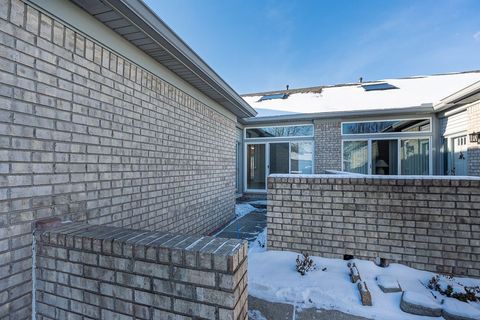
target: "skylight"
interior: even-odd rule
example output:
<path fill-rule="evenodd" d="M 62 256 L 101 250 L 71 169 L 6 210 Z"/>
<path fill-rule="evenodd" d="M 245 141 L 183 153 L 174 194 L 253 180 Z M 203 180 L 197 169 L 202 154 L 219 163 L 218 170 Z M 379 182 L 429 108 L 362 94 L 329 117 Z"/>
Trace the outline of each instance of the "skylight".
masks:
<path fill-rule="evenodd" d="M 362 85 L 362 88 L 366 91 L 389 90 L 392 89 L 397 89 L 399 88 L 395 86 L 388 83 L 376 83 L 374 84 L 368 84 Z"/>
<path fill-rule="evenodd" d="M 280 94 L 276 94 L 266 95 L 262 96 L 258 101 L 272 100 L 277 99 L 286 99 L 288 96 L 288 94 L 282 93 L 278 93 Z"/>

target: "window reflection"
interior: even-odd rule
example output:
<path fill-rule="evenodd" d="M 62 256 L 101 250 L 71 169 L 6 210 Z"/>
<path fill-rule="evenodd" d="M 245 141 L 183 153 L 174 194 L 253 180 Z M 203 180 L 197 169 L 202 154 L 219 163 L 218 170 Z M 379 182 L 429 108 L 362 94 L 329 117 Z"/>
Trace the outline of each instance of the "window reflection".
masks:
<path fill-rule="evenodd" d="M 378 121 L 361 122 L 351 123 L 342 123 L 342 134 L 360 134 L 383 133 L 413 132 L 430 132 L 430 119 L 411 119 L 409 120 L 400 120 Z"/>
<path fill-rule="evenodd" d="M 309 136 L 313 136 L 313 125 L 303 125 L 299 126 L 295 126 L 275 127 L 251 128 L 246 129 L 246 138 L 260 138 L 281 137 L 297 137 L 299 136 L 304 137 Z"/>

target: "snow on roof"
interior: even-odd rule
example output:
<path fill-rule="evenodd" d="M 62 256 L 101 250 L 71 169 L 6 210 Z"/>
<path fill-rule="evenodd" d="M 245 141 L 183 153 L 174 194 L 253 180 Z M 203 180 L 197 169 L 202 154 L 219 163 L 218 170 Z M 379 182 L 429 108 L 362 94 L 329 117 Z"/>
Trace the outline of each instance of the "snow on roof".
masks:
<path fill-rule="evenodd" d="M 243 95 L 244 99 L 258 112 L 257 118 L 263 117 L 282 116 L 296 114 L 353 111 L 380 110 L 411 108 L 438 103 L 442 99 L 480 80 L 480 71 L 472 71 L 468 72 L 455 73 L 394 79 L 388 79 L 376 81 L 341 85 L 278 91 L 273 92 Z M 399 89 L 365 91 L 363 84 L 387 83 Z M 263 95 L 285 93 L 289 96 L 284 99 L 272 99 L 260 101 Z"/>

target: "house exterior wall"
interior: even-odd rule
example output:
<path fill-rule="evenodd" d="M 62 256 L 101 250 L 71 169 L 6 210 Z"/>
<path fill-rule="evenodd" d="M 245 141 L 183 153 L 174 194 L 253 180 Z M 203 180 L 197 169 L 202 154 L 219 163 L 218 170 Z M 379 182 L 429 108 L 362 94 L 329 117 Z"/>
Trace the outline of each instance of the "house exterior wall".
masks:
<path fill-rule="evenodd" d="M 234 214 L 235 176 L 235 118 L 202 102 L 167 82 L 157 75 L 96 42 L 92 39 L 19 0 L 1 0 L 0 5 L 0 178 L 0 302 L 0 318 L 25 319 L 31 315 L 31 267 L 32 221 L 51 216 L 58 216 L 65 220 L 84 221 L 94 224 L 184 233 L 204 234 L 227 222 Z"/>
<path fill-rule="evenodd" d="M 323 173 L 327 170 L 335 170 L 340 171 L 342 168 L 341 158 L 342 160 L 341 149 L 342 142 L 341 133 L 341 119 L 320 119 L 318 120 L 314 120 L 314 128 L 315 132 L 314 136 L 315 148 L 315 157 L 314 161 L 315 165 L 315 173 Z"/>
<path fill-rule="evenodd" d="M 470 143 L 468 140 L 468 174 L 474 176 L 480 176 L 480 143 Z M 467 110 L 468 114 L 468 133 L 480 132 L 480 101 L 479 101 L 469 106 Z"/>
<path fill-rule="evenodd" d="M 267 211 L 268 249 L 302 252 L 330 258 L 342 258 L 345 254 L 364 259 L 384 258 L 416 268 L 437 272 L 480 277 L 480 251 L 478 245 L 480 241 L 480 178 L 462 179 L 451 177 L 425 177 L 421 179 L 404 179 L 400 176 L 359 178 L 353 178 L 346 176 L 324 175 L 299 178 L 292 175 L 278 175 L 269 177 L 268 184 L 268 206 Z"/>
<path fill-rule="evenodd" d="M 216 319 L 247 320 L 247 241 L 197 236 L 180 236 L 163 232 L 149 232 L 102 226 L 93 227 L 86 224 L 72 223 L 36 235 L 36 264 L 37 270 L 36 303 L 37 319 L 165 319 Z"/>

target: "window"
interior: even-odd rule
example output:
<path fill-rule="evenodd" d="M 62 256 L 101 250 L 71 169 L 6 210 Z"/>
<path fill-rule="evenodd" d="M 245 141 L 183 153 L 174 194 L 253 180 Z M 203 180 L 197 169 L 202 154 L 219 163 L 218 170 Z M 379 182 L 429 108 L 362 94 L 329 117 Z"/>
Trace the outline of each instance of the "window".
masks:
<path fill-rule="evenodd" d="M 288 98 L 288 94 L 280 93 L 279 94 L 275 94 L 265 95 L 261 97 L 258 101 L 259 102 L 267 100 L 281 99 L 285 99 Z"/>
<path fill-rule="evenodd" d="M 354 173 L 368 174 L 368 141 L 343 141 L 343 171 Z"/>
<path fill-rule="evenodd" d="M 362 140 L 343 140 L 342 166 L 342 170 L 347 172 L 364 174 L 385 175 L 430 175 L 430 138 L 411 138 L 377 139 L 373 138 Z"/>
<path fill-rule="evenodd" d="M 367 134 L 379 134 L 383 133 L 387 134 L 396 133 L 419 132 L 431 132 L 430 119 L 409 119 L 407 120 L 396 120 L 376 121 L 354 122 L 346 122 L 342 123 L 342 135 Z"/>
<path fill-rule="evenodd" d="M 397 89 L 399 88 L 395 86 L 388 83 L 376 83 L 374 84 L 368 84 L 362 85 L 362 88 L 366 91 L 377 91 L 384 90 Z"/>
<path fill-rule="evenodd" d="M 429 139 L 406 139 L 401 141 L 401 175 L 429 175 Z"/>
<path fill-rule="evenodd" d="M 297 126 L 284 126 L 272 127 L 252 128 L 248 128 L 245 130 L 246 138 L 264 138 L 287 137 L 313 137 L 313 125 L 299 125 Z"/>
<path fill-rule="evenodd" d="M 291 163 L 290 173 L 295 174 L 313 174 L 313 142 L 291 142 L 291 148 L 290 157 Z"/>

